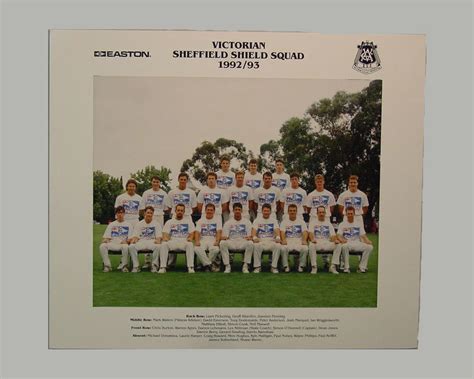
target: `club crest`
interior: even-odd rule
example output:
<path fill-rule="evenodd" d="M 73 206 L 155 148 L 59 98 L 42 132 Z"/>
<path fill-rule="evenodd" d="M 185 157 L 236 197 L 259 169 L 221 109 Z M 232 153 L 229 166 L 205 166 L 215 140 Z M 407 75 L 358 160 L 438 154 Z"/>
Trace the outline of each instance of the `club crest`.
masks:
<path fill-rule="evenodd" d="M 372 42 L 367 41 L 363 42 L 358 46 L 358 50 L 354 60 L 353 69 L 360 72 L 365 74 L 369 74 L 381 69 L 381 63 L 380 58 L 377 52 L 377 46 Z"/>

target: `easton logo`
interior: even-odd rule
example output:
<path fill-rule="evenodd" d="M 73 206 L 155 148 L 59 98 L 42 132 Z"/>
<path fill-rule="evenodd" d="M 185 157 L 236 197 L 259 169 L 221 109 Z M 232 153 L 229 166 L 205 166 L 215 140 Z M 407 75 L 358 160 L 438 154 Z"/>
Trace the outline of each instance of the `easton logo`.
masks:
<path fill-rule="evenodd" d="M 381 69 L 381 63 L 380 58 L 377 52 L 377 46 L 372 42 L 366 41 L 362 41 L 360 45 L 357 46 L 358 50 L 356 56 L 354 60 L 353 69 L 360 72 L 365 74 L 369 74 Z"/>
<path fill-rule="evenodd" d="M 94 57 L 115 58 L 150 58 L 151 56 L 150 52 L 148 51 L 94 51 Z"/>

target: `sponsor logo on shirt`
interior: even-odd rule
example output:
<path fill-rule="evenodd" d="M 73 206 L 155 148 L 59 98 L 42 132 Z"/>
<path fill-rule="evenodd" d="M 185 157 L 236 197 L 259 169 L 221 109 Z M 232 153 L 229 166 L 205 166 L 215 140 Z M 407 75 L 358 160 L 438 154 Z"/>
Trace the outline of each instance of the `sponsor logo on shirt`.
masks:
<path fill-rule="evenodd" d="M 257 229 L 257 236 L 260 238 L 271 238 L 274 236 L 274 232 L 275 228 L 273 223 L 269 224 L 258 224 Z"/>
<path fill-rule="evenodd" d="M 252 188 L 252 189 L 259 188 L 261 185 L 261 180 L 255 179 L 250 179 L 246 181 L 246 185 Z"/>
<path fill-rule="evenodd" d="M 211 224 L 202 224 L 201 227 L 201 236 L 205 237 L 206 236 L 215 237 L 217 233 L 217 224 L 215 223 Z"/>
<path fill-rule="evenodd" d="M 312 206 L 315 208 L 319 206 L 323 206 L 327 207 L 329 203 L 329 196 L 327 195 L 322 195 L 320 196 L 314 196 L 312 199 Z"/>
<path fill-rule="evenodd" d="M 348 240 L 355 240 L 359 239 L 360 235 L 360 228 L 358 227 L 345 227 L 343 231 L 343 237 Z"/>
<path fill-rule="evenodd" d="M 221 202 L 221 194 L 219 193 L 205 193 L 203 197 L 204 204 L 207 204 L 211 203 L 215 205 L 219 205 Z"/>
<path fill-rule="evenodd" d="M 153 227 L 144 227 L 142 230 L 141 234 L 141 238 L 147 239 L 151 239 L 155 238 L 156 234 L 156 229 L 153 225 Z"/>
<path fill-rule="evenodd" d="M 266 203 L 271 204 L 275 201 L 276 197 L 276 194 L 274 193 L 262 193 L 258 195 L 259 204 L 261 205 L 266 204 Z"/>
<path fill-rule="evenodd" d="M 219 176 L 217 179 L 217 186 L 221 188 L 227 188 L 233 184 L 233 177 L 225 176 Z"/>
<path fill-rule="evenodd" d="M 301 204 L 303 200 L 303 196 L 301 194 L 297 193 L 288 193 L 286 196 L 286 201 L 287 203 L 296 204 Z"/>
<path fill-rule="evenodd" d="M 288 225 L 285 230 L 285 234 L 287 238 L 301 238 L 302 236 L 302 226 L 300 225 Z"/>
<path fill-rule="evenodd" d="M 361 204 L 362 200 L 361 197 L 348 197 L 350 198 L 346 198 L 344 203 L 345 207 L 346 208 L 350 206 L 351 206 L 358 210 L 361 209 Z"/>
<path fill-rule="evenodd" d="M 137 214 L 139 209 L 139 201 L 137 200 L 128 200 L 124 201 L 123 205 L 126 214 Z"/>
<path fill-rule="evenodd" d="M 162 205 L 163 203 L 164 196 L 163 195 L 155 194 L 149 194 L 146 200 L 146 206 L 150 206 L 157 207 Z"/>
<path fill-rule="evenodd" d="M 229 237 L 232 238 L 238 238 L 245 237 L 248 235 L 246 225 L 244 224 L 233 224 L 235 225 L 230 225 L 229 233 Z"/>
<path fill-rule="evenodd" d="M 170 231 L 170 235 L 171 237 L 180 238 L 187 238 L 189 234 L 189 225 L 187 224 L 173 224 L 175 225 L 171 225 Z"/>
<path fill-rule="evenodd" d="M 237 203 L 246 204 L 248 201 L 249 193 L 246 191 L 237 191 L 231 193 L 231 202 L 232 204 Z"/>
<path fill-rule="evenodd" d="M 180 203 L 185 205 L 188 206 L 190 205 L 190 194 L 174 194 L 173 197 L 173 204 L 175 205 L 180 204 Z"/>
<path fill-rule="evenodd" d="M 272 180 L 272 184 L 281 190 L 285 188 L 287 183 L 287 179 L 279 178 L 281 179 L 276 179 Z"/>
<path fill-rule="evenodd" d="M 314 228 L 314 232 L 316 240 L 317 239 L 329 239 L 330 235 L 330 233 L 329 226 L 323 225 L 316 225 Z"/>
<path fill-rule="evenodd" d="M 129 231 L 129 227 L 127 226 L 113 226 L 111 230 L 111 237 L 114 238 L 119 238 L 124 239 L 128 237 Z"/>

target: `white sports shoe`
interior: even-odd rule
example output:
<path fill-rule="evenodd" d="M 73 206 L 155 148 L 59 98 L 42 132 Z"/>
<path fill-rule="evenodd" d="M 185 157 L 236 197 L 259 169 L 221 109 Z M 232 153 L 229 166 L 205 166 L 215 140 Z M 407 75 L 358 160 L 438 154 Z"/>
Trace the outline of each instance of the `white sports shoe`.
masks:
<path fill-rule="evenodd" d="M 342 271 L 345 273 L 349 274 L 350 273 L 350 269 L 348 268 L 346 268 Z"/>
<path fill-rule="evenodd" d="M 124 267 L 120 270 L 124 273 L 128 273 L 129 271 L 127 266 L 122 266 Z"/>
<path fill-rule="evenodd" d="M 365 273 L 368 271 L 365 269 L 358 268 L 357 272 L 360 273 Z"/>
<path fill-rule="evenodd" d="M 188 273 L 192 274 L 196 272 L 195 271 L 193 267 L 189 267 L 188 269 Z"/>
<path fill-rule="evenodd" d="M 280 273 L 279 272 L 277 268 L 271 267 L 271 273 L 276 274 Z"/>
<path fill-rule="evenodd" d="M 140 272 L 140 268 L 138 267 L 133 267 L 131 271 L 132 273 L 136 273 Z"/>
<path fill-rule="evenodd" d="M 117 268 L 117 270 L 121 270 L 125 267 L 121 262 Z"/>
<path fill-rule="evenodd" d="M 304 271 L 303 267 L 299 266 L 298 267 L 297 271 L 300 273 L 304 272 Z"/>
<path fill-rule="evenodd" d="M 224 274 L 225 273 L 231 273 L 231 267 L 230 265 L 226 265 L 225 268 Z"/>
<path fill-rule="evenodd" d="M 109 266 L 104 266 L 103 271 L 105 273 L 113 271 L 111 270 L 113 269 Z"/>
<path fill-rule="evenodd" d="M 310 274 L 317 274 L 317 267 L 312 267 L 312 270 L 311 268 Z"/>
<path fill-rule="evenodd" d="M 253 273 L 260 273 L 261 271 L 261 267 L 255 267 L 253 271 Z"/>
<path fill-rule="evenodd" d="M 284 272 L 287 273 L 291 272 L 290 271 L 290 267 L 289 266 L 285 266 L 284 268 Z"/>
<path fill-rule="evenodd" d="M 248 265 L 247 263 L 244 263 L 242 268 L 242 272 L 246 274 L 250 273 L 249 272 Z"/>
<path fill-rule="evenodd" d="M 331 266 L 329 268 L 329 272 L 333 274 L 339 274 L 339 273 L 336 268 L 335 265 L 331 264 Z"/>
<path fill-rule="evenodd" d="M 158 274 L 162 274 L 166 273 L 166 268 L 163 267 L 158 270 Z"/>

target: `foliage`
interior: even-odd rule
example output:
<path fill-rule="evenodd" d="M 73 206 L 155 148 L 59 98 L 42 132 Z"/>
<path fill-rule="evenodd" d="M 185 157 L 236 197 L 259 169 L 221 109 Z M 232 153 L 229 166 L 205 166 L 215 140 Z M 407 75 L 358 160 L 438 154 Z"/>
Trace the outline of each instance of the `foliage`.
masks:
<path fill-rule="evenodd" d="M 114 209 L 115 200 L 118 195 L 123 192 L 123 187 L 120 180 L 100 171 L 93 171 L 93 219 L 101 223 L 107 223 L 115 218 Z"/>
<path fill-rule="evenodd" d="M 161 187 L 164 191 L 169 192 L 170 188 L 170 178 L 171 170 L 167 168 L 162 166 L 158 170 L 154 165 L 149 165 L 143 169 L 131 174 L 131 178 L 135 179 L 138 184 L 137 193 L 142 195 L 145 190 L 151 188 L 151 180 L 153 176 L 159 176 L 161 183 Z"/>

